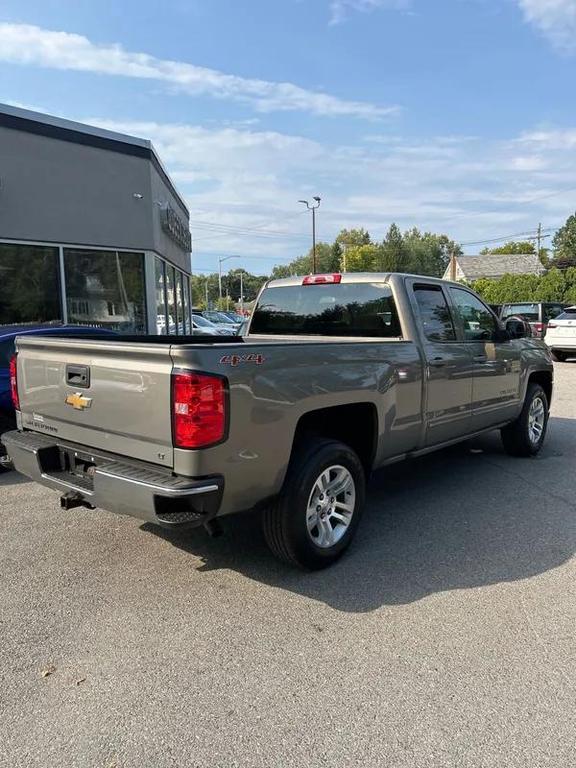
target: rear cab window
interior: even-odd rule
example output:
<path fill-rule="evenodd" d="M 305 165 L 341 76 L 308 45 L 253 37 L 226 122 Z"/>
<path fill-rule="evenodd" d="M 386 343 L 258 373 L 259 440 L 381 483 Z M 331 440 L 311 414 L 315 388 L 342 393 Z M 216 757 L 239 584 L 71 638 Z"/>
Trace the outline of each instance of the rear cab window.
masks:
<path fill-rule="evenodd" d="M 250 334 L 271 335 L 293 335 L 390 338 L 397 339 L 403 337 L 400 321 L 390 286 L 383 283 L 343 283 L 330 284 L 290 285 L 265 288 L 260 297 L 250 327 Z"/>
<path fill-rule="evenodd" d="M 426 339 L 433 342 L 443 342 L 456 340 L 456 333 L 451 313 L 445 296 L 441 286 L 427 284 L 417 285 L 413 289 L 417 304 L 422 328 Z"/>

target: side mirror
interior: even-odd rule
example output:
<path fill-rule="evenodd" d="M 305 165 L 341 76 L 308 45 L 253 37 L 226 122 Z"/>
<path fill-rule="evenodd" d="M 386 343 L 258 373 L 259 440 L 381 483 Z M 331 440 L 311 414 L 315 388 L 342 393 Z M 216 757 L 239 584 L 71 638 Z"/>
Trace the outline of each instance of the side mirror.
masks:
<path fill-rule="evenodd" d="M 505 327 L 510 339 L 517 339 L 526 338 L 529 334 L 528 330 L 527 330 L 525 321 L 517 318 L 510 318 L 505 322 Z"/>

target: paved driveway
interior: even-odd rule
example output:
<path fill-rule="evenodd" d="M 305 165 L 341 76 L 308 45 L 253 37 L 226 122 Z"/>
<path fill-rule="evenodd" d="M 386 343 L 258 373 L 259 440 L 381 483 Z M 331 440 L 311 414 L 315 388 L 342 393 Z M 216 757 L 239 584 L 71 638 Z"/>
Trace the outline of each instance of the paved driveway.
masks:
<path fill-rule="evenodd" d="M 289 570 L 269 556 L 257 527 L 237 518 L 228 525 L 226 537 L 211 541 L 201 532 L 176 536 L 102 511 L 59 511 L 57 495 L 11 474 L 0 475 L 0 765 L 12 768 L 164 768 L 202 766 L 358 766 L 567 768 L 576 762 L 576 363 L 557 365 L 557 390 L 547 447 L 536 460 L 515 460 L 503 455 L 497 435 L 383 472 L 372 485 L 366 516 L 353 551 L 333 569 L 310 575 Z"/>

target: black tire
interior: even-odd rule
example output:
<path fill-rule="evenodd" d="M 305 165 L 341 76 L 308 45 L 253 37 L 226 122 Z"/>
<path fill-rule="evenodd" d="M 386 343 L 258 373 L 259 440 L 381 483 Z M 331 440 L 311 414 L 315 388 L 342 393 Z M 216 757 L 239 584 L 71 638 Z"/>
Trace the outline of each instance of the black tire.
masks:
<path fill-rule="evenodd" d="M 523 408 L 519 417 L 512 423 L 502 429 L 501 434 L 503 444 L 506 451 L 509 455 L 520 457 L 528 457 L 536 455 L 540 450 L 544 442 L 548 425 L 549 411 L 548 399 L 545 392 L 541 386 L 534 383 L 529 383 Z M 530 423 L 530 413 L 534 403 L 538 398 L 543 405 L 543 425 L 539 438 L 535 439 L 531 436 Z"/>
<path fill-rule="evenodd" d="M 317 570 L 329 566 L 339 558 L 351 543 L 357 529 L 364 506 L 366 481 L 363 467 L 356 453 L 348 446 L 338 441 L 315 437 L 311 437 L 295 451 L 289 467 L 282 492 L 276 501 L 264 511 L 262 519 L 264 536 L 270 549 L 281 560 L 308 570 Z M 331 546 L 320 546 L 314 541 L 313 534 L 309 531 L 307 521 L 308 506 L 322 473 L 335 466 L 345 468 L 353 480 L 355 495 L 352 516 L 346 528 L 340 530 L 338 522 L 333 526 L 329 519 L 322 524 L 331 526 L 333 531 L 338 528 L 340 538 Z M 325 503 L 330 501 L 327 493 Z M 338 474 L 333 469 L 333 477 Z"/>
<path fill-rule="evenodd" d="M 564 362 L 566 361 L 568 356 L 566 352 L 561 351 L 557 350 L 551 350 L 551 356 L 554 362 Z"/>

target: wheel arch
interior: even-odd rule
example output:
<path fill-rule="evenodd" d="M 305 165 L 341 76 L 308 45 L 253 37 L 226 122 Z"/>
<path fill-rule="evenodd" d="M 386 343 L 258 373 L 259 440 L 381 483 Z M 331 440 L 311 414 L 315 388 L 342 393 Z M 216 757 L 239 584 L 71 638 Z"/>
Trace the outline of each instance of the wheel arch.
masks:
<path fill-rule="evenodd" d="M 542 370 L 531 372 L 528 378 L 528 385 L 532 383 L 540 385 L 545 392 L 549 406 L 551 402 L 553 391 L 553 375 L 552 371 Z"/>
<path fill-rule="evenodd" d="M 296 451 L 309 436 L 323 437 L 340 441 L 354 450 L 362 463 L 365 473 L 369 475 L 373 467 L 378 441 L 378 414 L 375 404 L 370 402 L 362 402 L 328 407 L 307 412 L 300 417 L 296 427 L 291 453 L 291 461 Z"/>

